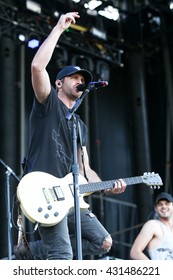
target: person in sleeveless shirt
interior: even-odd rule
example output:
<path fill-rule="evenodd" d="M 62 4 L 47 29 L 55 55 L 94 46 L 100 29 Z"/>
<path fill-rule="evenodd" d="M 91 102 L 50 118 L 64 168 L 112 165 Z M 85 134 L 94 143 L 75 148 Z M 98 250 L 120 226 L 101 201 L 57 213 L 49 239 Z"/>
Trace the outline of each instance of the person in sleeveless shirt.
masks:
<path fill-rule="evenodd" d="M 51 86 L 50 78 L 46 68 L 50 61 L 60 36 L 69 27 L 71 23 L 75 24 L 80 15 L 76 12 L 70 12 L 60 16 L 59 20 L 43 43 L 39 48 L 34 57 L 31 65 L 32 83 L 35 96 L 30 117 L 29 132 L 30 136 L 29 141 L 30 145 L 27 160 L 26 169 L 26 173 L 34 171 L 42 171 L 63 179 L 72 170 L 73 158 L 72 131 L 72 119 L 68 120 L 67 116 L 70 110 L 83 92 L 76 88 L 81 84 L 87 84 L 92 81 L 92 75 L 88 70 L 82 69 L 78 66 L 68 65 L 59 71 L 56 77 L 55 86 Z M 41 240 L 45 247 L 47 260 L 58 259 L 63 259 L 68 260 L 73 258 L 75 254 L 75 223 L 74 210 L 70 210 L 69 212 L 58 224 L 48 227 L 38 225 L 38 229 Z M 82 255 L 97 255 L 106 253 L 111 249 L 112 243 L 112 238 L 90 209 L 85 210 L 81 210 Z M 78 138 L 77 152 L 77 156 L 80 174 L 85 175 L 89 183 L 96 182 L 100 182 L 101 180 L 95 171 L 90 168 L 87 150 L 87 128 L 83 121 L 75 113 L 75 116 L 80 125 L 81 131 L 81 142 Z M 107 190 L 107 194 L 119 194 L 125 191 L 126 185 L 122 179 L 118 179 L 114 184 L 113 188 Z M 84 166 L 82 159 L 82 152 L 84 159 Z M 79 143 L 82 142 L 82 151 Z"/>
<path fill-rule="evenodd" d="M 157 217 L 156 219 L 152 219 L 147 221 L 143 226 L 141 230 L 135 240 L 131 248 L 130 253 L 131 258 L 135 260 L 173 260 L 173 198 L 169 193 L 163 192 L 156 196 L 155 203 L 155 210 Z"/>

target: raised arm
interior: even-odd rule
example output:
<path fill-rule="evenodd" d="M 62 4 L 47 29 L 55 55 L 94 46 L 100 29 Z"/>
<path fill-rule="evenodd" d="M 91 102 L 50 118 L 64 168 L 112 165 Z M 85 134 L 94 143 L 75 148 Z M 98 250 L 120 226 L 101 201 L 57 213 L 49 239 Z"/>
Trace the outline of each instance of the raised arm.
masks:
<path fill-rule="evenodd" d="M 71 23 L 75 24 L 76 20 L 76 18 L 80 17 L 78 13 L 79 12 L 73 12 L 62 15 L 60 17 L 55 27 L 54 27 L 49 35 L 42 44 L 34 57 L 31 65 L 32 83 L 33 88 L 36 96 L 39 102 L 44 103 L 50 92 L 50 88 L 51 88 L 49 76 L 46 70 L 46 68 L 51 58 L 55 48 L 60 36 L 63 32 L 65 30 L 69 27 Z"/>

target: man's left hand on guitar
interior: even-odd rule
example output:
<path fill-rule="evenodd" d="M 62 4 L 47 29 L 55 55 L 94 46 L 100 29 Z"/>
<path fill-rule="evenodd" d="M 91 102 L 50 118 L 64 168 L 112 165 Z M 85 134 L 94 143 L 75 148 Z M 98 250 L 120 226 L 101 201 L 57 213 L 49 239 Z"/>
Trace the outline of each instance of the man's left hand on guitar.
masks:
<path fill-rule="evenodd" d="M 114 187 L 112 189 L 108 189 L 104 191 L 104 193 L 109 195 L 110 193 L 110 195 L 123 193 L 124 192 L 126 188 L 126 184 L 123 179 L 118 179 L 120 180 L 116 180 L 114 183 Z"/>

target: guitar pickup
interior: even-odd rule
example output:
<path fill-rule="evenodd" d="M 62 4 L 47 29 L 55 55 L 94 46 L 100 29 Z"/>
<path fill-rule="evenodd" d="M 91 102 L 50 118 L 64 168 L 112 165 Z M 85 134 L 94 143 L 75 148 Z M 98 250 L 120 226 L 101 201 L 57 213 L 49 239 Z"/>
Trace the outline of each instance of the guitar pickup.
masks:
<path fill-rule="evenodd" d="M 65 198 L 62 190 L 60 186 L 54 186 L 53 189 L 55 194 L 58 201 L 65 200 Z"/>

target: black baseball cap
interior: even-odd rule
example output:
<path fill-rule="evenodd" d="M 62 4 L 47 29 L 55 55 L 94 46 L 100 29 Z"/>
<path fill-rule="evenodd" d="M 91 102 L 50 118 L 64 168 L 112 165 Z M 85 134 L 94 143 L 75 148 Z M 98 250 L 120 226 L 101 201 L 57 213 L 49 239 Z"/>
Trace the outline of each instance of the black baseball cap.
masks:
<path fill-rule="evenodd" d="M 156 196 L 155 203 L 156 204 L 160 201 L 158 200 L 163 200 L 161 199 L 166 200 L 170 202 L 173 202 L 173 197 L 169 194 L 165 192 L 163 192 L 161 193 Z"/>
<path fill-rule="evenodd" d="M 76 66 L 68 65 L 70 66 L 66 66 L 59 71 L 56 77 L 56 81 L 57 79 L 60 80 L 64 78 L 64 77 L 72 75 L 76 73 L 81 73 L 84 77 L 86 85 L 87 84 L 91 82 L 93 78 L 91 73 L 87 70 L 83 69 L 78 66 Z"/>

